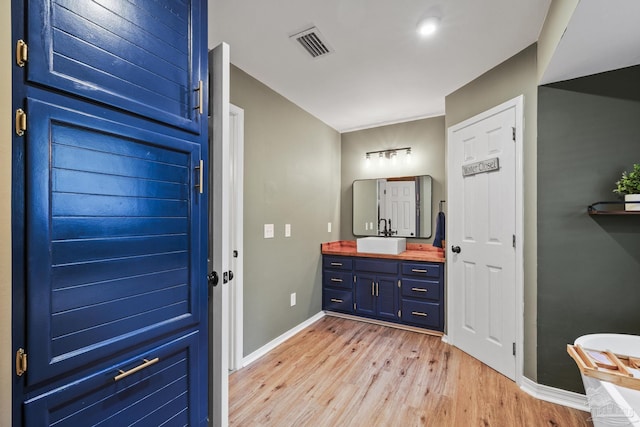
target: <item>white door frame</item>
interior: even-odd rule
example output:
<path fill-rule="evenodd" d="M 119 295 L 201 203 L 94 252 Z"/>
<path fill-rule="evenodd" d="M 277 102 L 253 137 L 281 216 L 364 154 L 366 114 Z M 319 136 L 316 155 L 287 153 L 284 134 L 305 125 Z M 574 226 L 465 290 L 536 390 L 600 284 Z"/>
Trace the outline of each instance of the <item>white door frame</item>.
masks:
<path fill-rule="evenodd" d="M 243 198 L 244 148 L 244 110 L 230 103 L 230 125 L 231 179 L 232 183 L 231 208 L 232 236 L 230 240 L 231 251 L 236 250 L 238 256 L 230 260 L 234 277 L 230 284 L 230 301 L 229 338 L 230 342 L 229 367 L 230 371 L 242 368 L 243 352 L 243 223 Z"/>
<path fill-rule="evenodd" d="M 515 262 L 515 289 L 516 305 L 515 309 L 516 321 L 515 337 L 516 343 L 516 384 L 521 385 L 523 379 L 524 321 L 524 233 L 523 172 L 523 152 L 524 96 L 520 95 L 493 108 L 448 128 L 447 137 L 447 182 L 451 182 L 452 174 L 461 172 L 453 168 L 454 160 L 450 155 L 454 132 L 474 124 L 500 112 L 515 107 L 515 120 L 516 126 L 515 139 L 515 173 L 516 177 L 515 190 L 515 211 L 516 215 L 515 222 L 516 247 Z M 452 285 L 447 282 L 447 324 L 452 324 L 456 312 L 456 302 L 452 300 Z M 447 335 L 442 339 L 456 346 L 456 338 L 454 330 L 447 330 Z M 448 185 L 447 192 L 447 199 L 452 200 L 454 190 Z M 451 264 L 447 263 L 447 278 L 451 277 Z M 446 234 L 450 235 L 451 222 L 447 221 L 446 225 L 447 229 Z M 449 248 L 444 249 L 450 253 Z"/>
<path fill-rule="evenodd" d="M 209 160 L 209 218 L 210 224 L 209 247 L 209 271 L 215 271 L 218 276 L 218 284 L 210 289 L 210 311 L 209 360 L 210 364 L 209 387 L 209 425 L 224 427 L 228 426 L 228 367 L 229 361 L 228 340 L 228 286 L 222 282 L 229 269 L 229 177 L 229 126 L 230 58 L 229 47 L 226 43 L 222 43 L 209 52 L 209 71 L 211 79 L 210 96 L 210 109 L 212 116 L 209 122 L 210 145 Z"/>

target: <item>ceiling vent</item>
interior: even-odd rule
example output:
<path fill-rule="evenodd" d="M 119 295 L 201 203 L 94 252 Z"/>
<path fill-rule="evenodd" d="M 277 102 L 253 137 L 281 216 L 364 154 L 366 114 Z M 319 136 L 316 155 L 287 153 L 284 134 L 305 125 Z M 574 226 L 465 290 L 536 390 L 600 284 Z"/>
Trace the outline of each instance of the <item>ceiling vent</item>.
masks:
<path fill-rule="evenodd" d="M 312 27 L 289 37 L 297 42 L 314 58 L 316 58 L 327 55 L 333 51 L 329 45 L 324 39 L 316 27 Z"/>

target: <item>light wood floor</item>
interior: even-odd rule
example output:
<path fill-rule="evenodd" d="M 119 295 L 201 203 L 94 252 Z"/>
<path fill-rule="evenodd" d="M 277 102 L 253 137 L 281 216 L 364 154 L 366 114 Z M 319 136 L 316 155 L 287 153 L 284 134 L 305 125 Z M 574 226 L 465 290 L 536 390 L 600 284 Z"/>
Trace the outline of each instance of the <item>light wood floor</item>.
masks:
<path fill-rule="evenodd" d="M 333 317 L 325 317 L 249 366 L 230 375 L 230 425 L 237 427 L 266 426 L 311 426 L 315 427 L 372 426 L 462 426 L 590 426 L 588 413 L 537 400 L 519 389 L 513 382 L 452 346 L 445 344 L 437 337 Z"/>

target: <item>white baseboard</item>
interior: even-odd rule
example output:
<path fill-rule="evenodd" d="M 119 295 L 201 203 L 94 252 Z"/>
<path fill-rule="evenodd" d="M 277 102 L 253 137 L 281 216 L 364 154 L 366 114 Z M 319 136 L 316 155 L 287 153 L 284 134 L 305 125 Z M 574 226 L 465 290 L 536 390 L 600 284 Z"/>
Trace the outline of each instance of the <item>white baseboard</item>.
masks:
<path fill-rule="evenodd" d="M 242 367 L 245 367 L 254 362 L 287 340 L 295 335 L 302 330 L 324 317 L 325 315 L 324 310 L 315 315 L 269 342 L 242 359 Z"/>
<path fill-rule="evenodd" d="M 520 388 L 535 398 L 557 404 L 588 412 L 590 411 L 586 396 L 582 394 L 564 390 L 540 384 L 537 383 L 525 377 L 522 377 Z"/>

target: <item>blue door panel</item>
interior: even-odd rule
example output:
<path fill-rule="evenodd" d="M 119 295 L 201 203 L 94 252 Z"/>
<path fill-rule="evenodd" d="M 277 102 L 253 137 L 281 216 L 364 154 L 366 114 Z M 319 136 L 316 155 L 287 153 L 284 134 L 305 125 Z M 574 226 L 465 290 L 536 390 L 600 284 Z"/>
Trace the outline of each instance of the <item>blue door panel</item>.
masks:
<path fill-rule="evenodd" d="M 139 295 L 148 294 L 159 291 L 168 286 L 173 287 L 184 286 L 188 281 L 187 269 L 177 269 L 157 272 L 125 278 L 96 282 L 85 285 L 54 289 L 51 298 L 51 312 L 56 313 L 78 309 L 88 306 L 105 303 L 115 300 L 122 300 Z"/>
<path fill-rule="evenodd" d="M 77 334 L 83 331 L 95 331 L 101 328 L 106 329 L 108 334 L 112 333 L 114 325 L 124 319 L 128 324 L 137 316 L 161 310 L 165 308 L 184 304 L 188 304 L 188 289 L 186 284 L 177 286 L 149 293 L 144 293 L 124 298 L 119 298 L 106 302 L 58 312 L 52 310 L 51 331 L 54 342 L 60 337 L 65 337 L 71 334 Z"/>
<path fill-rule="evenodd" d="M 81 149 L 90 150 L 107 155 L 112 154 L 119 155 L 139 161 L 144 160 L 161 164 L 165 163 L 168 167 L 185 162 L 188 154 L 178 151 L 152 151 L 147 149 L 145 145 L 135 144 L 130 145 L 121 143 L 126 136 L 115 136 L 108 133 L 97 133 L 89 140 L 77 140 L 77 126 L 56 126 L 52 131 L 52 137 L 60 147 L 64 146 L 75 147 Z M 129 130 L 132 137 L 132 141 L 135 141 L 137 128 L 132 122 L 134 128 Z M 103 169 L 92 169 L 104 165 L 94 164 L 85 166 L 97 172 L 103 171 Z M 109 157 L 104 160 L 114 161 L 118 159 L 117 157 Z M 139 167 L 145 163 L 138 163 Z M 166 172 L 171 171 L 170 167 Z M 148 176 L 140 175 L 143 178 Z M 95 109 L 91 111 L 100 111 Z"/>
<path fill-rule="evenodd" d="M 198 133 L 208 112 L 198 112 L 199 95 L 196 90 L 199 80 L 206 80 L 200 75 L 201 25 L 201 2 L 162 2 L 151 4 L 121 0 L 110 1 L 44 0 L 30 3 L 28 22 L 29 66 L 27 70 L 28 81 L 78 95 L 193 132 Z"/>
<path fill-rule="evenodd" d="M 162 180 L 177 185 L 184 184 L 187 175 L 182 164 L 186 164 L 188 157 L 186 156 L 178 163 L 167 165 L 138 158 L 129 157 L 125 154 L 115 153 L 107 153 L 95 151 L 92 147 L 82 148 L 65 146 L 63 142 L 58 142 L 56 133 L 60 128 L 54 127 L 52 154 L 53 158 L 53 167 L 64 170 L 66 169 L 85 172 L 91 172 L 130 178 L 136 178 L 150 180 Z M 82 129 L 74 129 L 75 137 L 78 141 Z M 86 164 L 84 165 L 77 163 L 80 156 Z M 114 141 L 114 146 L 122 145 L 122 141 Z"/>
<path fill-rule="evenodd" d="M 114 112 L 108 118 L 91 114 L 92 109 L 80 101 L 67 100 L 64 105 L 56 106 L 40 100 L 27 99 L 30 120 L 26 143 L 27 198 L 27 259 L 30 267 L 27 272 L 27 348 L 39 349 L 29 353 L 28 386 L 45 383 L 65 373 L 82 369 L 153 339 L 197 325 L 204 321 L 202 281 L 199 259 L 201 240 L 199 229 L 200 196 L 195 186 L 200 179 L 195 169 L 200 160 L 200 145 L 126 124 Z"/>
<path fill-rule="evenodd" d="M 98 371 L 80 380 L 34 397 L 25 402 L 25 426 L 77 426 L 96 425 L 113 426 L 136 425 L 143 426 L 160 425 L 167 420 L 167 425 L 198 425 L 199 400 L 198 395 L 206 384 L 206 378 L 199 378 L 197 368 L 200 356 L 198 332 L 192 332 L 170 342 L 124 360 L 120 363 Z M 127 371 L 142 364 L 144 360 L 152 360 L 156 358 L 160 361 L 115 382 L 114 377 L 122 371 Z"/>
<path fill-rule="evenodd" d="M 85 217 L 63 218 L 51 218 L 52 240 L 61 240 L 75 238 L 127 237 L 128 236 L 154 236 L 166 234 L 181 234 L 189 232 L 189 225 L 186 218 L 168 218 L 164 217 L 146 218 L 128 218 L 127 221 L 123 221 L 119 218 L 97 217 Z"/>
<path fill-rule="evenodd" d="M 137 337 L 136 341 L 147 339 L 157 335 L 153 329 L 168 330 L 176 329 L 171 327 L 188 310 L 188 304 L 184 302 L 171 305 L 147 312 L 138 312 L 134 315 L 92 328 L 82 328 L 82 325 L 77 325 L 73 333 L 51 338 L 48 369 L 41 370 L 39 365 L 31 365 L 33 375 L 46 377 L 51 375 L 54 370 L 68 364 L 67 361 L 72 357 L 72 362 L 83 356 L 89 356 L 99 350 L 111 352 L 119 346 L 121 350 L 128 348 L 115 341 L 127 342 L 126 337 L 132 335 Z M 54 317 L 51 321 L 54 330 L 56 321 Z M 128 346 L 134 346 L 138 342 L 130 342 Z M 37 362 L 48 362 L 39 357 Z M 75 355 L 80 352 L 80 356 Z"/>
<path fill-rule="evenodd" d="M 57 168 L 52 171 L 52 183 L 54 191 L 62 193 L 71 193 L 73 192 L 84 193 L 92 192 L 97 195 L 106 195 L 132 197 L 145 196 L 151 196 L 158 199 L 167 200 L 185 200 L 188 196 L 188 189 L 185 184 L 166 182 L 148 179 L 144 180 L 138 178 L 117 176 L 103 174 L 100 178 L 101 185 L 98 187 L 91 185 L 98 177 L 96 176 L 97 172 L 88 172 L 84 171 L 61 169 Z"/>
<path fill-rule="evenodd" d="M 51 289 L 57 289 L 80 286 L 99 282 L 139 276 L 152 273 L 158 270 L 175 269 L 188 269 L 188 252 L 173 253 L 132 257 L 120 259 L 116 258 L 117 254 L 113 255 L 114 259 L 85 263 L 86 262 L 71 263 L 64 265 L 51 265 L 50 277 L 51 281 Z"/>
<path fill-rule="evenodd" d="M 88 240 L 84 239 L 55 241 L 52 242 L 52 265 L 59 265 L 76 262 L 85 262 L 105 260 L 110 258 L 115 254 L 122 258 L 152 255 L 166 253 L 180 253 L 186 251 L 188 247 L 188 235 L 184 234 L 168 235 L 137 237 L 118 237 Z"/>
<path fill-rule="evenodd" d="M 377 304 L 377 313 L 380 317 L 392 320 L 398 319 L 397 313 L 398 309 L 396 285 L 398 279 L 392 278 L 378 277 Z"/>

